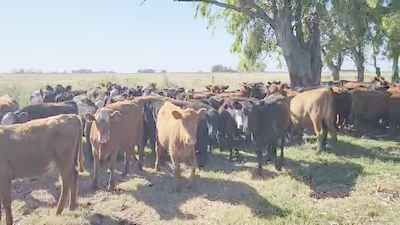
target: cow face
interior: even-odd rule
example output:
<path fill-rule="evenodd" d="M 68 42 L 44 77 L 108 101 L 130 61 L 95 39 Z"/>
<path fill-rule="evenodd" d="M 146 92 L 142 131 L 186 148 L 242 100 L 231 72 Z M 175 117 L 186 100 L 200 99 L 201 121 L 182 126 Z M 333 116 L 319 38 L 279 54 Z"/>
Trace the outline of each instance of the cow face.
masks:
<path fill-rule="evenodd" d="M 30 99 L 28 105 L 40 104 L 44 103 L 43 98 L 43 92 L 41 89 L 38 91 L 33 92 L 30 96 Z"/>
<path fill-rule="evenodd" d="M 107 143 L 110 139 L 111 120 L 115 119 L 119 119 L 119 115 L 120 117 L 121 115 L 120 111 L 117 110 L 113 112 L 107 111 L 109 110 L 105 110 L 99 109 L 94 116 L 90 114 L 85 114 L 85 119 L 88 121 L 94 121 L 98 130 L 98 142 L 101 144 Z"/>
<path fill-rule="evenodd" d="M 199 119 L 203 118 L 205 116 L 206 112 L 207 109 L 203 108 L 197 111 L 194 110 L 190 108 L 188 108 L 180 112 L 176 111 L 173 111 L 172 114 L 175 119 L 180 120 L 182 121 L 182 125 L 181 136 L 183 144 L 189 146 L 194 146 L 196 143 L 197 127 Z"/>
<path fill-rule="evenodd" d="M 5 114 L 2 119 L 1 122 L 2 125 L 10 125 L 18 123 L 24 123 L 28 121 L 29 120 L 28 113 L 24 112 L 9 112 Z"/>
<path fill-rule="evenodd" d="M 247 133 L 248 132 L 249 122 L 249 118 L 251 110 L 251 107 L 250 107 L 242 102 L 231 102 L 229 105 L 230 110 L 229 108 L 228 110 L 232 116 L 236 124 L 238 130 L 243 133 Z"/>

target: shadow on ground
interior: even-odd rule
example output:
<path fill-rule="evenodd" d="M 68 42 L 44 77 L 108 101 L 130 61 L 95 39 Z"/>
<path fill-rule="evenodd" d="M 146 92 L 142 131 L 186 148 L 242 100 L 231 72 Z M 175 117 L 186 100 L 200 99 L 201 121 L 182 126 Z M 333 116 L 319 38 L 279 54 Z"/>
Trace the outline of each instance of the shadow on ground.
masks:
<path fill-rule="evenodd" d="M 91 225 L 104 225 L 102 224 L 109 225 L 139 225 L 139 223 L 137 222 L 133 222 L 118 218 L 112 218 L 108 216 L 100 214 L 95 214 L 87 218 L 90 222 Z"/>
<path fill-rule="evenodd" d="M 313 191 L 309 194 L 313 197 L 318 198 L 324 198 L 329 197 L 338 198 L 347 197 L 352 191 L 358 177 L 363 171 L 362 166 L 357 164 L 348 162 L 346 163 L 319 161 L 321 162 L 292 161 L 286 158 L 285 167 L 291 177 L 310 186 Z"/>
<path fill-rule="evenodd" d="M 395 149 L 385 148 L 375 147 L 367 148 L 363 146 L 357 145 L 347 142 L 338 141 L 337 146 L 337 147 L 333 149 L 325 150 L 325 151 L 333 153 L 339 156 L 345 156 L 354 158 L 363 157 L 367 157 L 373 159 L 378 159 L 384 161 L 389 161 L 400 162 L 400 145 L 397 151 L 391 151 Z M 394 153 L 398 153 L 395 156 Z"/>
<path fill-rule="evenodd" d="M 219 201 L 233 205 L 245 205 L 250 208 L 252 213 L 257 216 L 263 218 L 272 218 L 278 216 L 286 216 L 287 212 L 271 204 L 252 187 L 244 183 L 225 180 L 219 180 L 196 177 L 196 186 L 194 190 L 189 190 L 187 179 L 182 179 L 180 192 L 172 192 L 173 184 L 175 180 L 169 174 L 162 176 L 158 176 L 147 172 L 144 177 L 153 184 L 151 186 L 145 185 L 141 185 L 135 191 L 131 193 L 136 199 L 154 208 L 159 215 L 161 220 L 171 220 L 175 218 L 186 219 L 186 220 L 195 219 L 196 215 L 186 214 L 179 209 L 181 205 L 190 200 L 199 197 L 205 198 L 210 201 Z"/>

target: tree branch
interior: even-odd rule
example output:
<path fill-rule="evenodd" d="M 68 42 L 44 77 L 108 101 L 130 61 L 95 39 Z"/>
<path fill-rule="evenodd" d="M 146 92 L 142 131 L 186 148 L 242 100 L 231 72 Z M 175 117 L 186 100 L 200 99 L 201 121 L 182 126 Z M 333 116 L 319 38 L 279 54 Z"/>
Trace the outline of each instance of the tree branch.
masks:
<path fill-rule="evenodd" d="M 222 8 L 229 9 L 244 13 L 253 18 L 259 18 L 264 20 L 268 23 L 273 27 L 274 27 L 275 23 L 262 9 L 261 7 L 255 4 L 253 0 L 249 0 L 245 3 L 250 3 L 254 8 L 255 12 L 245 6 L 245 4 L 241 6 L 236 6 L 229 4 L 228 4 L 213 0 L 175 0 L 173 1 L 184 2 L 202 2 L 212 4 Z"/>

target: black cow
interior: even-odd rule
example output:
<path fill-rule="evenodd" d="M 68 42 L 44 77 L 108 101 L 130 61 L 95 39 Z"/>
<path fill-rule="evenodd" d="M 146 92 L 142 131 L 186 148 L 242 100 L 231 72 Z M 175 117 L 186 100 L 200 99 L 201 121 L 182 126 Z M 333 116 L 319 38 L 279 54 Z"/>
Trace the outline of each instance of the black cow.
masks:
<path fill-rule="evenodd" d="M 76 102 L 71 101 L 66 101 L 68 102 L 54 103 L 45 103 L 41 104 L 29 105 L 25 107 L 14 112 L 7 113 L 1 121 L 2 125 L 7 125 L 20 123 L 24 123 L 33 119 L 46 118 L 52 116 L 63 114 L 78 114 L 78 110 Z"/>
<path fill-rule="evenodd" d="M 236 154 L 236 160 L 239 161 L 239 151 L 238 149 L 244 140 L 246 140 L 242 131 L 243 127 L 248 127 L 248 119 L 249 113 L 252 108 L 252 101 L 248 98 L 236 97 L 226 99 L 222 106 L 220 107 L 218 112 L 220 116 L 220 132 L 218 140 L 222 150 L 229 150 L 230 154 L 229 157 L 229 161 L 233 161 L 233 151 L 235 148 Z"/>

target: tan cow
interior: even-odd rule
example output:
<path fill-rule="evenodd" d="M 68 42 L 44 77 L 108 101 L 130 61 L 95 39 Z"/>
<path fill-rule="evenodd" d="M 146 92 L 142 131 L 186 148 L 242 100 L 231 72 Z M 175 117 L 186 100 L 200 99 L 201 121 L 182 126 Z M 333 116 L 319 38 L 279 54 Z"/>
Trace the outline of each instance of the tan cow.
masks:
<path fill-rule="evenodd" d="M 195 171 L 197 164 L 195 152 L 196 136 L 198 122 L 206 113 L 207 109 L 202 108 L 197 111 L 189 107 L 184 110 L 170 102 L 166 102 L 160 109 L 157 115 L 157 119 L 156 123 L 157 133 L 156 160 L 155 166 L 158 171 L 160 170 L 160 164 L 161 150 L 166 149 L 168 150 L 174 169 L 174 175 L 176 179 L 176 183 L 173 191 L 178 191 L 180 184 L 180 162 L 181 158 L 188 158 L 191 165 L 190 187 L 194 187 L 195 175 Z"/>
<path fill-rule="evenodd" d="M 114 190 L 114 173 L 119 149 L 123 149 L 125 153 L 124 171 L 123 176 L 127 174 L 129 169 L 129 160 L 133 154 L 134 161 L 137 161 L 134 152 L 134 147 L 138 146 L 139 159 L 138 166 L 139 170 L 142 170 L 143 163 L 144 147 L 142 141 L 143 137 L 144 117 L 142 110 L 142 103 L 148 100 L 159 99 L 158 97 L 148 96 L 133 99 L 115 102 L 97 110 L 94 115 L 88 114 L 84 115 L 86 119 L 93 122 L 91 127 L 90 138 L 92 145 L 92 150 L 94 162 L 94 167 L 92 187 L 93 189 L 97 189 L 98 172 L 100 161 L 109 157 L 110 178 L 107 190 Z"/>
<path fill-rule="evenodd" d="M 72 114 L 64 114 L 41 119 L 37 119 L 21 124 L 17 124 L 4 126 L 0 126 L 0 193 L 2 201 L 6 214 L 7 225 L 11 225 L 13 222 L 11 210 L 12 197 L 11 199 L 12 180 L 26 178 L 39 177 L 47 174 L 52 171 L 57 166 L 62 180 L 61 193 L 57 207 L 56 215 L 60 214 L 69 198 L 69 209 L 72 210 L 77 207 L 77 187 L 78 173 L 74 161 L 76 156 L 78 159 L 78 172 L 84 172 L 82 148 L 81 146 L 82 128 L 82 122 L 79 116 Z"/>
<path fill-rule="evenodd" d="M 0 121 L 6 113 L 10 112 L 14 112 L 18 110 L 19 109 L 19 105 L 18 102 L 9 95 L 7 94 L 6 94 L 0 97 Z"/>
<path fill-rule="evenodd" d="M 323 87 L 325 88 L 320 88 L 311 90 L 297 94 L 290 102 L 291 120 L 292 124 L 296 127 L 308 128 L 313 127 L 319 143 L 318 142 L 317 152 L 321 151 L 325 144 L 328 130 L 329 130 L 332 140 L 331 145 L 333 148 L 336 143 L 337 139 L 336 130 L 334 124 L 333 95 L 332 90 L 329 88 Z"/>

